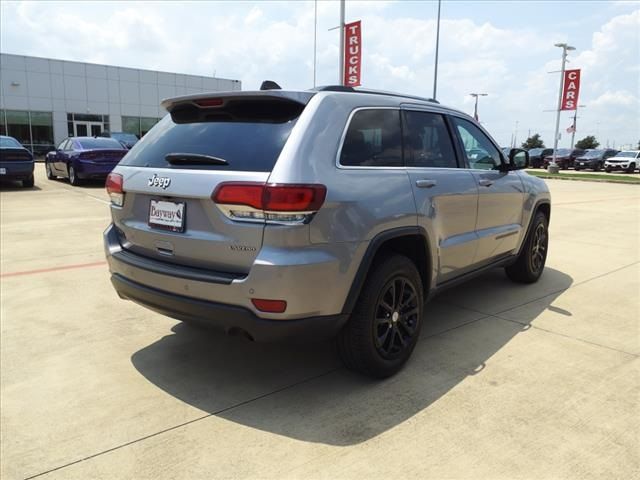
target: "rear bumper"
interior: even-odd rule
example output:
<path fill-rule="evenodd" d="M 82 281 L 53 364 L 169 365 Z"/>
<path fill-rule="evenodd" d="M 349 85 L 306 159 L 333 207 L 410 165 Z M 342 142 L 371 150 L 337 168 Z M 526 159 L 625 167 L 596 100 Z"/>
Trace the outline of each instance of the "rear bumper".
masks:
<path fill-rule="evenodd" d="M 254 340 L 260 342 L 290 341 L 294 340 L 311 341 L 326 339 L 335 336 L 347 319 L 346 315 L 323 316 L 293 320 L 272 320 L 260 318 L 252 312 L 241 307 L 206 301 L 163 291 L 136 283 L 114 273 L 111 277 L 112 284 L 119 295 L 152 310 L 175 319 L 199 323 L 231 334 L 245 332 Z"/>
<path fill-rule="evenodd" d="M 87 161 L 78 161 L 76 164 L 76 172 L 79 178 L 83 179 L 98 178 L 106 178 L 109 173 L 116 167 L 118 162 L 112 163 L 111 162 L 107 163 Z"/>
<path fill-rule="evenodd" d="M 19 180 L 26 179 L 30 178 L 33 174 L 34 170 L 34 161 L 20 161 L 18 162 L 0 162 L 0 169 L 4 169 L 5 173 L 0 175 L 0 180 Z"/>

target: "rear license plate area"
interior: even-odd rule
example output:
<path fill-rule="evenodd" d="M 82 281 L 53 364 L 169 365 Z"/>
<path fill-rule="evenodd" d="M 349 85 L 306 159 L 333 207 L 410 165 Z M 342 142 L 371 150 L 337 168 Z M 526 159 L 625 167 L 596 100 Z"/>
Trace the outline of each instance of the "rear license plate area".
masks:
<path fill-rule="evenodd" d="M 181 233 L 185 231 L 186 202 L 175 202 L 160 200 L 150 200 L 148 222 L 149 227 L 157 229 L 168 230 L 168 231 Z"/>

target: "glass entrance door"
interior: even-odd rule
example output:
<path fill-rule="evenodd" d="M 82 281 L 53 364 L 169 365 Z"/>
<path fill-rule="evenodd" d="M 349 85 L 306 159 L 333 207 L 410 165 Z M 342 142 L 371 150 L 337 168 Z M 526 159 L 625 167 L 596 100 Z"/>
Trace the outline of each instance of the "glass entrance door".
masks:
<path fill-rule="evenodd" d="M 74 134 L 76 137 L 81 136 L 98 136 L 102 133 L 103 129 L 103 123 L 98 122 L 74 121 Z"/>

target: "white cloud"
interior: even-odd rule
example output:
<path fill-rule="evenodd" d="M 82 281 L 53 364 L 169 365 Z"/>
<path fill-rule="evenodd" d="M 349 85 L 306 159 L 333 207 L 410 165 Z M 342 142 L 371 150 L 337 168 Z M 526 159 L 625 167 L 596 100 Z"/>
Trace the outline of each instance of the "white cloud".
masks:
<path fill-rule="evenodd" d="M 274 79 L 286 88 L 308 88 L 312 85 L 313 55 L 313 2 L 259 3 L 189 3 L 188 8 L 176 3 L 17 3 L 0 2 L 0 37 L 3 51 L 41 56 L 208 75 L 216 71 L 219 76 L 242 80 L 244 89 L 256 89 L 265 78 Z M 559 75 L 546 73 L 558 69 L 559 49 L 553 47 L 554 41 L 569 40 L 569 29 L 556 32 L 534 22 L 523 27 L 504 21 L 474 21 L 474 3 L 469 6 L 469 18 L 448 18 L 444 8 L 441 31 L 438 95 L 442 102 L 471 112 L 470 91 L 490 93 L 480 101 L 480 116 L 501 143 L 508 141 L 516 119 L 550 139 L 554 114 L 542 112 L 556 106 Z M 431 96 L 435 45 L 435 3 L 349 1 L 348 20 L 361 19 L 363 27 L 363 83 L 367 87 Z M 581 129 L 595 128 L 595 122 L 618 121 L 621 114 L 629 131 L 638 123 L 638 89 L 640 10 L 604 20 L 592 37 L 589 49 L 573 52 L 570 67 L 583 68 L 581 103 L 588 103 L 580 121 Z M 337 83 L 338 31 L 326 31 L 337 24 L 338 3 L 320 1 L 318 5 L 318 84 Z M 64 24 L 67 28 L 50 28 Z M 628 135 L 636 136 L 637 128 Z"/>

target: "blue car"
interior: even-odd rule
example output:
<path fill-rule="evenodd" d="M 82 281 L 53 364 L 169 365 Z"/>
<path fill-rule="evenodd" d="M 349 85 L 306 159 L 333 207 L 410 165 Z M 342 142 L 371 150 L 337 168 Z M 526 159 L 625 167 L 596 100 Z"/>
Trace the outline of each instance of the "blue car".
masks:
<path fill-rule="evenodd" d="M 16 180 L 22 182 L 23 187 L 30 188 L 34 186 L 34 161 L 33 156 L 30 151 L 23 147 L 15 138 L 7 136 L 0 136 L 0 181 L 12 181 Z"/>
<path fill-rule="evenodd" d="M 76 186 L 81 184 L 84 179 L 105 179 L 111 171 L 128 151 L 121 143 L 114 139 L 101 137 L 73 137 L 65 139 L 54 151 L 48 153 L 45 158 L 45 166 L 47 178 L 51 180 L 59 177 L 68 178 L 71 185 Z"/>

